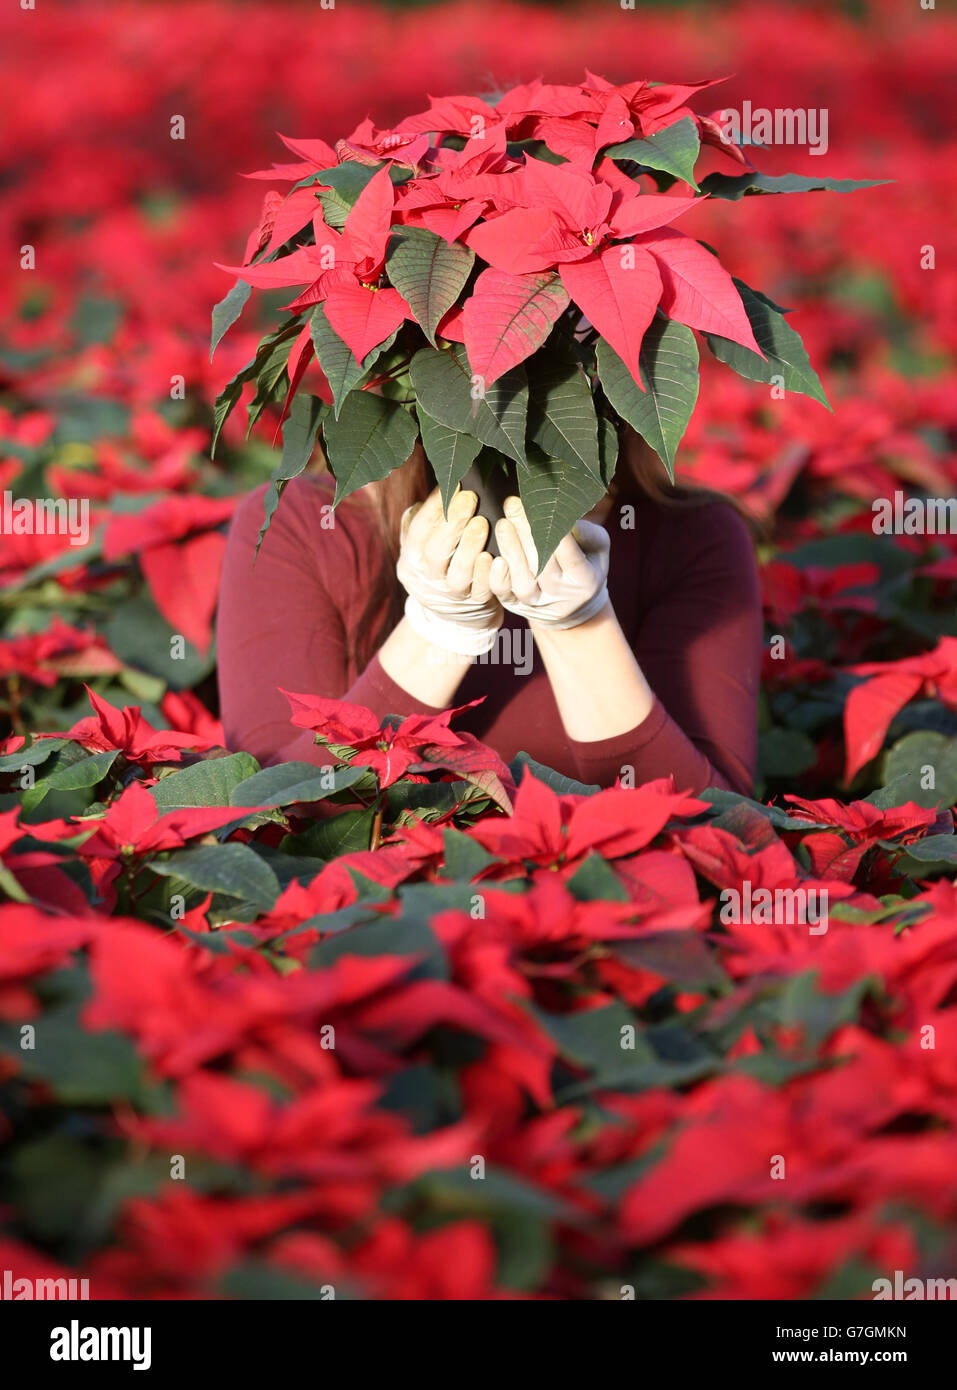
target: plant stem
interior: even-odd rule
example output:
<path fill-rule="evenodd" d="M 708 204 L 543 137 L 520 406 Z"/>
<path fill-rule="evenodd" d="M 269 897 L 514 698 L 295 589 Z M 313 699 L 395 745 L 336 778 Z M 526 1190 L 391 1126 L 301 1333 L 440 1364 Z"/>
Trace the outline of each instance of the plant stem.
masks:
<path fill-rule="evenodd" d="M 383 815 L 383 807 L 380 801 L 376 808 L 374 815 L 370 839 L 370 849 L 375 850 L 379 848 L 381 841 L 381 831 Z"/>

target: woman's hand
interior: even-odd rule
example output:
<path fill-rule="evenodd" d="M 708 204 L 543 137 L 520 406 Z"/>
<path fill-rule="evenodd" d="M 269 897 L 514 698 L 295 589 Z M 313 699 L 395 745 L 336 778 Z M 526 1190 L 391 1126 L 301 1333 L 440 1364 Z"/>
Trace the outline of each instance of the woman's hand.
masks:
<path fill-rule="evenodd" d="M 469 657 L 490 651 L 503 618 L 502 607 L 488 586 L 493 557 L 483 549 L 488 535 L 488 520 L 475 515 L 478 499 L 474 492 L 458 490 L 451 501 L 445 518 L 439 489 L 435 489 L 424 502 L 415 504 L 403 514 L 400 531 L 400 552 L 395 573 L 408 594 L 404 617 L 416 633 L 431 645 Z"/>
<path fill-rule="evenodd" d="M 501 554 L 493 563 L 489 585 L 504 607 L 528 620 L 568 738 L 583 743 L 603 741 L 634 729 L 648 717 L 655 697 L 619 624 L 608 596 L 607 583 L 610 537 L 603 527 L 583 519 L 560 543 L 538 579 L 534 576 L 539 562 L 525 513 L 519 498 L 506 498 L 505 517 L 496 524 L 496 536 Z"/>
<path fill-rule="evenodd" d="M 560 543 L 537 579 L 538 557 L 527 518 L 519 497 L 509 497 L 504 504 L 505 517 L 496 524 L 496 538 L 501 554 L 493 562 L 489 577 L 490 588 L 504 608 L 526 619 L 534 628 L 560 630 L 576 627 L 598 614 L 608 602 L 607 581 L 610 541 L 607 531 L 595 523 L 583 520 Z"/>

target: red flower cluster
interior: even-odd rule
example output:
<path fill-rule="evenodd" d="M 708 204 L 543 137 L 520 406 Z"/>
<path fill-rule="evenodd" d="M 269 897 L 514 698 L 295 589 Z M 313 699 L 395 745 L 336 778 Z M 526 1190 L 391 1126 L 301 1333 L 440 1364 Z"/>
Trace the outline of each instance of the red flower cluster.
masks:
<path fill-rule="evenodd" d="M 572 298 L 638 379 L 641 341 L 658 305 L 675 321 L 726 337 L 760 353 L 739 294 L 727 272 L 692 238 L 663 228 L 697 201 L 645 193 L 602 152 L 633 137 L 646 138 L 685 120 L 737 163 L 745 162 L 738 148 L 714 134 L 718 128 L 683 104 L 699 88 L 635 82 L 619 87 L 591 74 L 577 88 L 537 82 L 512 89 L 493 106 L 480 98 L 446 97 L 389 131 L 373 131 L 367 119 L 334 151 L 322 141 L 282 139 L 302 160 L 251 176 L 297 182 L 296 190 L 281 203 L 268 199 L 246 255 L 273 254 L 311 221 L 314 241 L 302 249 L 268 262 L 223 267 L 259 289 L 308 283 L 289 309 L 323 303 L 328 321 L 359 363 L 415 312 L 396 289 L 378 287 L 393 229 L 422 226 L 448 243 L 461 242 L 488 264 L 464 305 L 449 309 L 433 331 L 466 344 L 470 365 L 489 386 L 542 342 L 541 332 L 504 330 L 520 306 L 526 318 L 544 315 L 543 326 L 552 324 Z M 315 204 L 324 169 L 380 164 L 337 231 Z M 541 142 L 545 153 L 568 163 L 509 153 L 509 142 Z M 430 145 L 429 132 L 458 138 L 454 145 Z M 398 167 L 412 174 L 396 187 L 392 179 Z M 632 249 L 627 264 L 618 247 L 625 241 Z M 302 342 L 308 352 L 309 328 L 302 329 Z"/>
<path fill-rule="evenodd" d="M 588 71 L 579 84 L 522 83 L 490 101 L 465 95 L 433 99 L 428 109 L 380 131 L 367 119 L 333 149 L 322 140 L 281 137 L 301 161 L 251 175 L 294 184 L 284 200 L 270 189 L 241 266 L 219 265 L 239 278 L 212 315 L 212 351 L 240 316 L 252 290 L 305 286 L 284 308 L 294 316 L 262 341 L 253 360 L 227 383 L 216 402 L 214 444 L 246 381 L 254 381 L 258 406 L 282 400 L 282 425 L 314 357 L 324 377 L 318 397 L 296 403 L 273 496 L 306 465 L 320 429 L 327 462 L 337 481 L 336 502 L 405 463 L 417 436 L 447 498 L 481 449 L 486 466 L 518 464 L 517 482 L 541 560 L 608 487 L 615 471 L 617 428 L 626 421 L 655 450 L 670 473 L 698 394 L 697 329 L 712 355 L 750 381 L 776 383 L 828 403 L 798 335 L 772 300 L 731 277 L 710 246 L 668 225 L 702 199 L 868 187 L 874 181 L 760 176 L 714 116 L 697 116 L 685 103 L 702 88 L 639 80 L 617 85 Z M 716 170 L 698 185 L 703 142 L 737 165 L 733 177 Z M 692 196 L 667 192 L 677 183 Z"/>

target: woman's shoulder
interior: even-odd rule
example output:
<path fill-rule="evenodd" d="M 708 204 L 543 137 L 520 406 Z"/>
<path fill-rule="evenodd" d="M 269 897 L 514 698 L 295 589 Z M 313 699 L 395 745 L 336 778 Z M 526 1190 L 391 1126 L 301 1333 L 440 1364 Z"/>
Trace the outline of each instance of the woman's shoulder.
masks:
<path fill-rule="evenodd" d="M 635 506 L 631 529 L 644 591 L 667 593 L 713 583 L 752 590 L 757 586 L 757 570 L 753 536 L 748 524 L 732 502 L 721 497 L 708 495 L 661 502 L 643 498 Z"/>
<path fill-rule="evenodd" d="M 361 497 L 353 496 L 334 507 L 335 481 L 329 473 L 303 473 L 290 481 L 284 487 L 262 543 L 262 549 L 275 552 L 292 544 L 318 554 L 339 552 L 344 544 L 353 550 L 364 550 L 373 544 L 374 523 L 371 509 Z M 237 538 L 255 544 L 265 520 L 270 483 L 264 482 L 250 491 L 237 506 L 232 529 Z"/>
<path fill-rule="evenodd" d="M 752 533 L 747 522 L 731 500 L 718 495 L 704 494 L 698 496 L 692 495 L 673 501 L 642 500 L 637 509 L 637 531 L 643 531 L 647 542 L 653 543 L 664 551 L 685 555 L 690 552 L 700 553 L 705 549 L 715 548 L 749 556 L 753 555 L 754 545 Z"/>

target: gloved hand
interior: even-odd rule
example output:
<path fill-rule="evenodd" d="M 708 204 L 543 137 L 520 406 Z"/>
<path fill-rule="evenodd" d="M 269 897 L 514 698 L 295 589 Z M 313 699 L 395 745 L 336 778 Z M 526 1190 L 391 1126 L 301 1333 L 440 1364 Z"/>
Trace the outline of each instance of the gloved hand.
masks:
<path fill-rule="evenodd" d="M 408 595 L 405 606 L 405 618 L 420 637 L 438 647 L 464 655 L 477 655 L 490 651 L 504 616 L 501 606 L 488 587 L 492 557 L 484 548 L 488 533 L 488 520 L 474 515 L 478 500 L 474 492 L 457 490 L 449 505 L 447 521 L 443 513 L 440 491 L 436 488 L 423 503 L 415 504 L 403 513 L 400 529 L 400 552 L 395 573 Z"/>
<path fill-rule="evenodd" d="M 501 554 L 494 560 L 489 577 L 490 588 L 505 608 L 532 623 L 555 630 L 577 627 L 599 612 L 608 600 L 607 581 L 611 538 L 602 526 L 582 519 L 561 542 L 537 579 L 538 557 L 527 518 L 519 498 L 507 498 L 504 505 L 506 516 L 496 524 L 496 537 Z"/>

